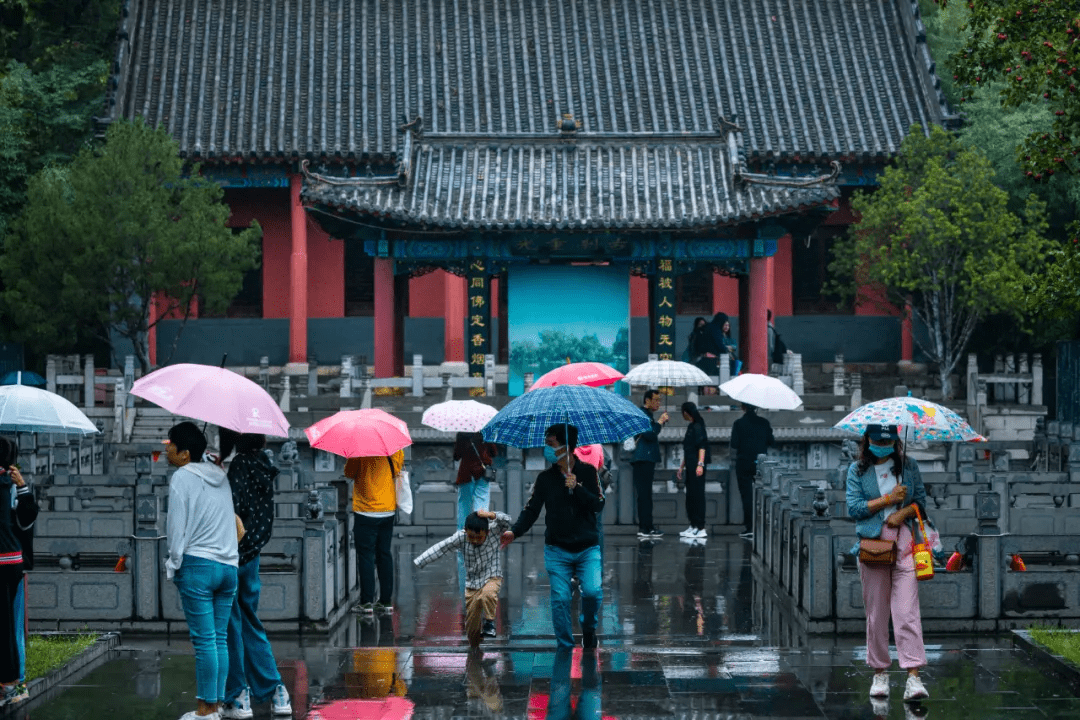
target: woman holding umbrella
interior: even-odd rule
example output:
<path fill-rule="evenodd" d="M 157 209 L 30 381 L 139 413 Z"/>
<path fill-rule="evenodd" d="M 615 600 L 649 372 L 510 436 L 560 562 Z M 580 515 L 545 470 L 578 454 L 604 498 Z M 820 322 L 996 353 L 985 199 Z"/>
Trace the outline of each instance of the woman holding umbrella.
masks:
<path fill-rule="evenodd" d="M 915 506 L 925 504 L 926 493 L 917 464 L 903 455 L 903 447 L 895 425 L 869 424 L 862 436 L 858 461 L 849 468 L 846 484 L 846 500 L 849 516 L 856 521 L 856 532 L 859 538 L 893 540 L 896 544 L 896 562 L 892 565 L 883 566 L 858 563 L 867 618 L 866 628 L 867 664 L 875 670 L 870 693 L 871 698 L 886 698 L 889 693 L 888 669 L 891 664 L 889 649 L 889 622 L 891 616 L 900 666 L 909 671 L 903 698 L 905 702 L 927 698 L 928 694 L 919 676 L 919 669 L 927 663 L 922 633 L 918 591 L 912 552 L 912 533 L 907 522 L 916 516 Z M 857 543 L 851 552 L 857 555 L 859 547 Z"/>
<path fill-rule="evenodd" d="M 489 509 L 490 499 L 490 485 L 486 475 L 487 468 L 492 464 L 497 449 L 494 444 L 485 442 L 480 432 L 457 432 L 453 453 L 453 460 L 460 461 L 455 482 L 457 493 L 457 524 L 459 530 L 463 528 L 467 516 L 474 511 Z"/>
<path fill-rule="evenodd" d="M 682 538 L 705 539 L 708 535 L 705 525 L 705 474 L 707 464 L 711 461 L 711 457 L 705 424 L 695 403 L 686 401 L 681 407 L 683 418 L 689 423 L 683 441 L 684 458 L 677 475 L 680 480 L 685 478 L 686 492 L 686 511 L 690 526 L 679 534 Z"/>

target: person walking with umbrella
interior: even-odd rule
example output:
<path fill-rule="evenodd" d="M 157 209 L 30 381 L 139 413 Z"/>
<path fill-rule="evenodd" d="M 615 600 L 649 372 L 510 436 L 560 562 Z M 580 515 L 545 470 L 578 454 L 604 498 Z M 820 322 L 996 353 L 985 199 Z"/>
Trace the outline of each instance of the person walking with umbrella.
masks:
<path fill-rule="evenodd" d="M 711 456 L 705 423 L 695 403 L 686 401 L 681 407 L 683 418 L 689 423 L 683 441 L 684 458 L 676 477 L 684 479 L 686 488 L 686 512 L 689 523 L 688 528 L 680 533 L 681 538 L 705 539 L 708 535 L 705 525 L 705 481 L 706 467 L 711 460 Z"/>
<path fill-rule="evenodd" d="M 653 414 L 660 409 L 661 397 L 659 391 L 652 389 L 645 391 L 643 399 L 643 411 L 650 417 L 650 431 L 637 436 L 631 461 L 633 482 L 637 500 L 637 512 L 639 529 L 637 535 L 640 540 L 659 539 L 664 534 L 653 524 L 653 486 L 656 464 L 661 460 L 658 436 L 669 417 L 667 412 L 662 413 L 658 419 L 653 419 Z"/>
<path fill-rule="evenodd" d="M 235 510 L 246 531 L 238 546 L 239 557 L 237 594 L 233 604 L 228 626 L 229 667 L 225 690 L 225 700 L 221 712 L 223 718 L 241 720 L 253 717 L 252 704 L 270 701 L 273 715 L 292 715 L 290 696 L 280 675 L 270 642 L 257 614 L 261 591 L 260 568 L 260 551 L 271 538 L 274 518 L 274 483 L 280 471 L 271 462 L 265 450 L 266 436 L 261 434 L 239 433 L 222 427 L 219 431 L 221 463 L 225 461 L 235 448 L 236 456 L 229 465 L 227 473 Z"/>
<path fill-rule="evenodd" d="M 598 646 L 597 629 L 602 593 L 602 566 L 596 515 L 604 508 L 605 499 L 599 485 L 596 469 L 587 463 L 577 460 L 574 453 L 578 439 L 578 427 L 560 422 L 547 428 L 544 454 L 551 466 L 538 474 L 531 496 L 512 527 L 502 535 L 503 548 L 527 532 L 537 520 L 542 509 L 546 510 L 545 567 L 549 575 L 552 621 L 558 649 L 572 648 L 575 644 L 570 610 L 572 597 L 571 578 L 575 576 L 580 580 L 582 645 L 589 650 Z"/>
<path fill-rule="evenodd" d="M 856 533 L 859 538 L 890 540 L 895 542 L 895 562 L 890 565 L 870 565 L 860 561 L 859 568 L 866 618 L 867 664 L 874 670 L 870 698 L 883 698 L 889 695 L 888 669 L 891 665 L 889 646 L 889 622 L 891 617 L 900 667 L 908 671 L 904 697 L 905 702 L 927 698 L 928 694 L 919 676 L 919 669 L 927 663 L 922 631 L 918 589 L 912 553 L 912 533 L 907 521 L 915 517 L 915 507 L 925 504 L 926 493 L 918 465 L 904 454 L 897 427 L 893 425 L 868 424 L 861 440 L 858 461 L 850 466 L 846 481 L 846 502 L 849 515 L 856 523 Z M 850 552 L 858 555 L 859 543 Z"/>
<path fill-rule="evenodd" d="M 753 483 L 758 455 L 765 454 L 768 448 L 774 444 L 773 430 L 769 421 L 757 415 L 757 407 L 742 402 L 743 416 L 733 423 L 730 442 L 731 455 L 735 465 L 737 483 L 742 505 L 745 530 L 740 536 L 745 539 L 753 539 Z"/>
<path fill-rule="evenodd" d="M 212 462 L 202 461 L 207 444 L 204 434 L 193 422 L 178 423 L 169 430 L 166 451 L 169 464 L 177 468 L 169 481 L 169 508 L 166 531 L 168 551 L 166 566 L 167 577 L 174 580 L 181 599 L 195 653 L 197 710 L 185 714 L 181 720 L 204 717 L 219 718 L 219 705 L 223 702 L 229 665 L 227 628 L 237 587 L 238 541 L 239 528 L 225 471 Z"/>
<path fill-rule="evenodd" d="M 455 483 L 457 494 L 457 523 L 459 531 L 464 527 L 466 518 L 473 512 L 488 509 L 490 502 L 490 484 L 487 477 L 487 470 L 491 465 L 497 450 L 496 445 L 485 442 L 480 432 L 457 432 L 453 453 L 453 459 L 459 462 Z"/>
<path fill-rule="evenodd" d="M 394 568 L 391 546 L 397 506 L 396 479 L 404 466 L 404 450 L 399 450 L 389 456 L 363 457 L 348 458 L 343 475 L 353 480 L 354 535 L 361 592 L 359 611 L 366 615 L 372 615 L 376 612 L 389 612 L 393 610 Z M 376 572 L 378 577 L 379 597 L 375 602 L 375 586 Z"/>

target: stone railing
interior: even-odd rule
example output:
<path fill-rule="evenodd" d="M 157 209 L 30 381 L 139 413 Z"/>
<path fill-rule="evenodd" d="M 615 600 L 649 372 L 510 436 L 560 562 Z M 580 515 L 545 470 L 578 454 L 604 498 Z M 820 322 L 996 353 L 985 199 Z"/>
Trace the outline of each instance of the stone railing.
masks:
<path fill-rule="evenodd" d="M 934 632 L 994 630 L 1029 625 L 1034 621 L 1080 625 L 1080 496 L 1080 462 L 1071 463 L 1068 472 L 1008 472 L 974 467 L 974 453 L 960 453 L 956 472 L 923 473 L 927 492 L 927 511 L 941 535 L 946 556 L 959 547 L 971 566 L 952 574 L 939 566 L 933 580 L 919 584 L 924 629 Z M 755 566 L 774 598 L 767 601 L 781 604 L 786 615 L 811 632 L 862 632 L 865 620 L 857 563 L 849 551 L 856 544 L 855 523 L 847 515 L 845 496 L 847 467 L 819 472 L 783 470 L 762 457 L 754 490 L 755 536 L 753 546 Z M 1012 554 L 1019 554 L 1027 564 L 1027 573 L 1010 570 Z"/>
<path fill-rule="evenodd" d="M 174 584 L 165 578 L 168 479 L 162 463 L 155 463 L 148 452 L 133 456 L 135 473 L 105 472 L 94 466 L 56 464 L 49 475 L 39 475 L 33 484 L 41 509 L 35 527 L 35 568 L 28 576 L 28 616 L 33 627 L 63 630 L 91 623 L 94 627 L 152 631 L 172 630 L 185 619 Z M 298 468 L 286 462 L 277 480 L 276 515 L 273 537 L 262 552 L 261 578 L 263 586 L 260 616 L 271 629 L 293 631 L 301 629 L 325 630 L 337 622 L 357 599 L 356 561 L 347 502 L 349 488 L 346 480 L 309 487 Z M 129 460 L 118 457 L 118 465 Z"/>

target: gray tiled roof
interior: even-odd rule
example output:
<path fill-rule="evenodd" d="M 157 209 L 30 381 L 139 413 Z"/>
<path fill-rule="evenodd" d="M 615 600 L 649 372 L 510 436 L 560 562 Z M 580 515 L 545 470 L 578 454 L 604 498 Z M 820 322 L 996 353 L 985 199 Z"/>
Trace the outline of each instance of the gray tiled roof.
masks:
<path fill-rule="evenodd" d="M 385 220 L 458 228 L 511 229 L 691 228 L 726 224 L 824 204 L 839 194 L 834 186 L 826 183 L 802 188 L 738 182 L 732 170 L 727 146 L 719 138 L 707 143 L 676 142 L 503 144 L 421 140 L 413 158 L 409 183 L 353 184 L 334 178 L 310 175 L 305 183 L 305 201 L 358 212 Z"/>
<path fill-rule="evenodd" d="M 911 123 L 941 122 L 945 112 L 911 0 L 288 0 L 128 0 L 111 100 L 113 116 L 140 116 L 164 125 L 179 142 L 183 155 L 213 159 L 266 158 L 359 159 L 397 155 L 403 140 L 398 125 L 420 115 L 429 133 L 556 134 L 556 118 L 570 112 L 585 133 L 673 133 L 717 131 L 721 115 L 743 126 L 746 153 L 751 162 L 773 158 L 881 158 L 895 151 Z"/>

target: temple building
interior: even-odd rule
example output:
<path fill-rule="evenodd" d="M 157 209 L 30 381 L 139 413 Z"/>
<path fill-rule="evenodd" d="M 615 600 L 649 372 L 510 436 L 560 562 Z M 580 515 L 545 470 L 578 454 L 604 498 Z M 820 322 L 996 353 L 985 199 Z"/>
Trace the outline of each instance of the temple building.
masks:
<path fill-rule="evenodd" d="M 478 373 L 488 353 L 508 363 L 516 326 L 532 327 L 526 289 L 546 291 L 554 303 L 576 301 L 578 321 L 621 326 L 611 352 L 637 363 L 651 353 L 680 358 L 694 316 L 731 315 L 744 368 L 766 371 L 766 312 L 771 310 L 786 343 L 810 361 L 831 359 L 836 351 L 861 361 L 911 360 L 910 323 L 870 302 L 844 310 L 822 289 L 833 243 L 852 224 L 851 193 L 874 182 L 912 126 L 954 121 L 938 87 L 915 2 L 900 0 L 208 0 L 128 0 L 108 108 L 110 119 L 140 117 L 169 129 L 183 156 L 224 186 L 237 228 L 257 219 L 264 231 L 261 260 L 224 316 L 191 319 L 171 352 L 180 321 L 162 321 L 151 347 L 157 361 L 255 362 L 264 354 L 274 363 L 336 362 L 345 354 L 367 356 L 380 377 L 399 374 L 415 352 L 427 362 L 461 361 Z M 591 291 L 613 299 L 604 317 L 591 318 Z"/>

